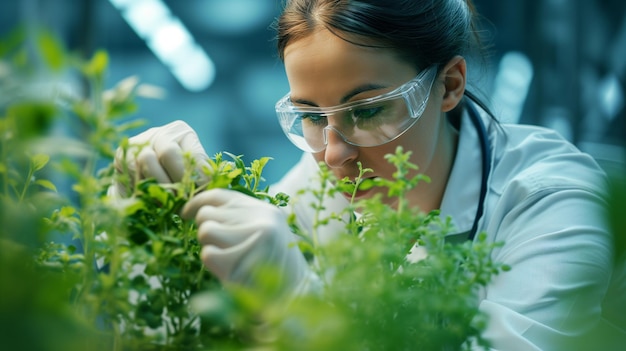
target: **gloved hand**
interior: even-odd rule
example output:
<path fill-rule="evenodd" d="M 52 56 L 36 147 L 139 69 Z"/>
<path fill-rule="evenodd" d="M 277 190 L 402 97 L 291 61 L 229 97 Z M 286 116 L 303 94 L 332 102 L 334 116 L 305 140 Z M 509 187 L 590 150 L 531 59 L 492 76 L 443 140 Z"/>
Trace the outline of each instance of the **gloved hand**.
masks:
<path fill-rule="evenodd" d="M 259 283 L 256 279 L 256 268 L 268 265 L 277 269 L 279 282 L 276 293 L 298 293 L 304 290 L 309 290 L 309 286 L 315 278 L 299 248 L 295 245 L 296 237 L 289 229 L 285 215 L 281 210 L 273 205 L 233 190 L 213 189 L 198 194 L 185 205 L 182 211 L 182 216 L 188 219 L 195 218 L 198 229 L 198 240 L 203 245 L 201 256 L 205 266 L 223 282 L 231 282 L 250 288 L 257 288 Z"/>
<path fill-rule="evenodd" d="M 129 139 L 130 147 L 124 160 L 122 148 L 118 148 L 114 162 L 115 167 L 118 172 L 128 171 L 131 180 L 154 177 L 160 183 L 171 183 L 180 181 L 183 177 L 184 171 L 184 154 L 189 152 L 196 163 L 196 167 L 200 178 L 198 183 L 203 184 L 208 180 L 202 171 L 203 167 L 208 166 L 208 157 L 195 131 L 186 123 L 182 121 L 175 121 L 163 126 L 151 128 Z M 114 196 L 118 195 L 125 196 L 125 192 L 121 184 L 115 184 L 109 188 L 108 194 Z M 136 150 L 141 146 L 141 151 L 134 157 Z"/>

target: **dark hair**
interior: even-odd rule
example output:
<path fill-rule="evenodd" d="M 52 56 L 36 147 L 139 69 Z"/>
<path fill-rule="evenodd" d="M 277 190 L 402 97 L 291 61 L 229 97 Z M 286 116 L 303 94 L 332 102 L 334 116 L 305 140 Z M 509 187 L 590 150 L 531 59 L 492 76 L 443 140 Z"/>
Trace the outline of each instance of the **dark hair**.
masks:
<path fill-rule="evenodd" d="M 325 28 L 341 38 L 356 45 L 389 49 L 395 51 L 402 60 L 413 65 L 419 70 L 437 63 L 440 69 L 456 55 L 464 56 L 469 62 L 479 57 L 482 61 L 486 55 L 478 29 L 478 16 L 471 0 L 395 0 L 391 1 L 373 0 L 286 0 L 285 8 L 273 26 L 276 31 L 277 48 L 279 57 L 283 61 L 285 47 L 291 42 L 307 36 L 320 28 Z M 479 103 L 475 95 L 468 92 L 467 96 Z"/>
<path fill-rule="evenodd" d="M 277 46 L 279 57 L 283 60 L 284 48 L 291 42 L 308 35 L 321 27 L 327 29 L 343 39 L 358 45 L 391 49 L 397 53 L 401 59 L 422 68 L 435 64 L 445 64 L 456 55 L 468 56 L 473 49 L 481 46 L 474 22 L 474 8 L 470 0 L 397 0 L 393 1 L 367 0 L 288 0 L 282 14 L 274 25 L 277 32 Z"/>

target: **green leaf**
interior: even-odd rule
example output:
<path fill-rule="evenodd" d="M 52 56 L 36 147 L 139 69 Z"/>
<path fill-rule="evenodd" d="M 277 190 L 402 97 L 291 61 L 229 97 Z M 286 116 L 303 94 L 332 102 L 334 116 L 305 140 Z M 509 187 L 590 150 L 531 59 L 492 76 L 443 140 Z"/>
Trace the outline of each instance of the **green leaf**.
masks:
<path fill-rule="evenodd" d="M 370 179 L 364 179 L 359 185 L 359 190 L 368 190 L 376 186 L 376 182 L 374 180 Z"/>
<path fill-rule="evenodd" d="M 261 158 L 252 162 L 251 167 L 253 173 L 258 175 L 262 174 L 262 171 L 266 165 L 272 158 L 268 157 L 263 157 Z"/>
<path fill-rule="evenodd" d="M 186 252 L 186 250 L 184 248 L 180 247 L 181 248 L 176 248 L 176 249 L 172 251 L 171 255 L 172 257 L 185 254 Z"/>
<path fill-rule="evenodd" d="M 31 158 L 31 163 L 34 171 L 38 171 L 44 168 L 45 166 L 48 162 L 50 158 L 48 155 L 42 154 L 37 154 Z"/>
<path fill-rule="evenodd" d="M 35 183 L 47 189 L 57 192 L 56 186 L 50 181 L 48 180 L 43 179 L 39 179 L 35 181 Z"/>
<path fill-rule="evenodd" d="M 243 160 L 242 159 L 242 155 L 235 155 L 231 153 L 227 152 L 223 152 L 227 155 L 232 158 L 235 163 L 236 167 L 242 170 L 245 170 L 245 164 Z"/>
<path fill-rule="evenodd" d="M 61 43 L 57 39 L 54 35 L 46 31 L 42 31 L 38 37 L 38 45 L 41 52 L 43 58 L 46 63 L 52 70 L 56 71 L 60 71 L 63 67 L 66 61 L 65 56 L 65 50 Z"/>
<path fill-rule="evenodd" d="M 108 66 L 109 62 L 109 57 L 107 52 L 103 50 L 98 50 L 87 64 L 83 68 L 83 72 L 88 76 L 98 77 L 102 77 Z"/>
<path fill-rule="evenodd" d="M 175 244 L 181 244 L 181 240 L 175 237 L 168 235 L 162 235 L 160 238 L 165 242 L 167 242 Z"/>
<path fill-rule="evenodd" d="M 120 132 L 124 132 L 144 126 L 147 122 L 144 120 L 134 120 L 128 122 L 122 123 L 117 126 L 117 131 Z M 128 139 L 126 137 L 126 143 Z"/>
<path fill-rule="evenodd" d="M 234 179 L 243 173 L 243 170 L 239 168 L 238 168 L 231 171 L 227 174 L 227 177 L 231 179 Z"/>
<path fill-rule="evenodd" d="M 76 208 L 69 206 L 64 206 L 60 209 L 59 214 L 63 217 L 70 217 L 77 213 L 77 212 Z"/>
<path fill-rule="evenodd" d="M 12 118 L 15 122 L 15 137 L 21 140 L 25 140 L 35 137 L 39 137 L 45 134 L 51 126 L 53 120 L 56 116 L 57 112 L 57 107 L 51 102 L 47 102 L 32 102 L 16 103 L 9 106 L 6 112 L 8 117 Z"/>
<path fill-rule="evenodd" d="M 172 195 L 160 186 L 161 185 L 155 184 L 151 184 L 148 188 L 148 195 L 152 198 L 156 199 L 159 203 L 164 204 L 168 203 L 168 199 L 171 198 Z"/>
<path fill-rule="evenodd" d="M 137 275 L 132 279 L 130 283 L 132 287 L 136 290 L 141 293 L 146 293 L 150 291 L 150 286 L 143 275 Z"/>
<path fill-rule="evenodd" d="M 156 240 L 152 242 L 152 250 L 153 252 L 156 257 L 160 256 L 163 251 L 164 245 L 164 243 L 165 242 Z"/>

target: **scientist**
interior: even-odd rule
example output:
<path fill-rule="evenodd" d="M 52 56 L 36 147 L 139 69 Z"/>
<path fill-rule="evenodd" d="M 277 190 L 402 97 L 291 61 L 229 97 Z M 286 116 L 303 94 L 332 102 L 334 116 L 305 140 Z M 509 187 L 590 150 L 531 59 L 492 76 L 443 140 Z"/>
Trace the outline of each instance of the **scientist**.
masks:
<path fill-rule="evenodd" d="M 512 266 L 512 271 L 496 276 L 484 292 L 479 308 L 491 318 L 484 335 L 497 350 L 551 350 L 595 329 L 616 328 L 603 317 L 603 302 L 612 284 L 614 255 L 611 235 L 603 218 L 606 177 L 596 162 L 553 131 L 533 126 L 501 124 L 468 87 L 468 60 L 481 50 L 475 23 L 475 11 L 470 1 L 453 0 L 399 1 L 333 0 L 290 0 L 276 24 L 278 52 L 285 66 L 290 92 L 275 105 L 279 121 L 287 137 L 305 154 L 272 190 L 293 194 L 310 185 L 310 179 L 317 174 L 317 162 L 324 162 L 337 178 L 355 178 L 359 172 L 357 162 L 375 171 L 366 177 L 391 178 L 395 169 L 383 158 L 400 146 L 412 152 L 411 161 L 433 181 L 420 184 L 407 195 L 411 205 L 426 211 L 440 209 L 442 216 L 450 216 L 458 232 L 452 235 L 455 240 L 471 240 L 480 232 L 486 232 L 489 241 L 505 243 L 493 251 L 492 260 Z M 187 203 L 182 214 L 197 221 L 204 265 L 224 281 L 251 285 L 251 271 L 257 262 L 271 262 L 280 267 L 285 291 L 296 291 L 312 281 L 308 265 L 297 247 L 289 246 L 293 238 L 282 211 L 267 203 L 233 191 L 220 189 L 203 192 Z M 135 144 L 149 143 L 129 166 L 140 177 L 154 177 L 162 183 L 180 181 L 183 170 L 182 153 L 191 152 L 201 165 L 208 157 L 195 132 L 179 121 L 141 133 L 130 141 Z M 304 228 L 311 228 L 312 210 L 304 200 L 292 207 Z M 349 203 L 345 198 L 328 199 L 327 210 L 339 212 Z M 376 188 L 357 192 L 358 198 L 369 198 L 382 190 Z M 332 240 L 332 227 L 322 236 L 325 242 Z M 391 206 L 395 199 L 383 198 Z"/>

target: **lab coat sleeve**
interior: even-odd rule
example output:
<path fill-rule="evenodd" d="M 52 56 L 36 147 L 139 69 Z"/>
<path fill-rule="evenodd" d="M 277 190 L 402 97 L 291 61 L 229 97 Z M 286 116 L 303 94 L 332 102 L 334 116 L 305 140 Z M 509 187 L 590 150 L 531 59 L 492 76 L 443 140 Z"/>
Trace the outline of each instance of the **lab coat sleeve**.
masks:
<path fill-rule="evenodd" d="M 494 250 L 492 257 L 494 261 L 508 264 L 512 270 L 498 274 L 486 289 L 479 308 L 489 316 L 489 323 L 484 335 L 492 344 L 493 349 L 510 351 L 541 350 L 589 350 L 590 345 L 597 345 L 590 334 L 601 322 L 601 304 L 610 281 L 612 262 L 612 240 L 605 222 L 603 197 L 591 188 L 573 186 L 566 181 L 556 179 L 546 182 L 545 178 L 537 177 L 543 184 L 528 176 L 524 182 L 513 182 L 502 194 L 490 216 L 491 220 L 486 230 L 492 240 L 504 242 L 502 247 Z"/>

